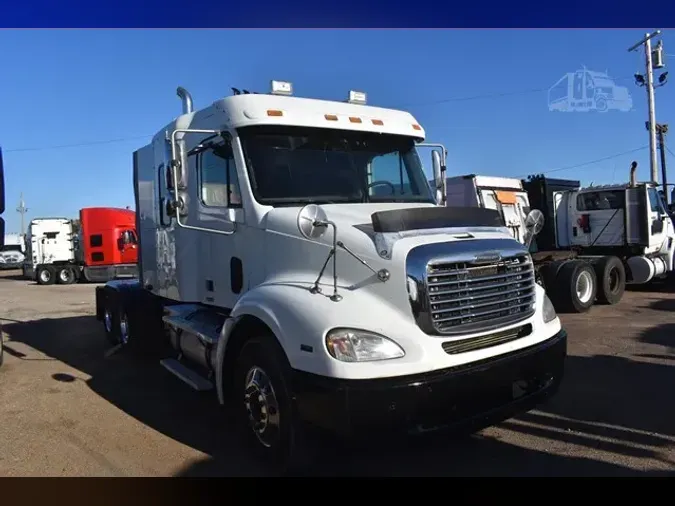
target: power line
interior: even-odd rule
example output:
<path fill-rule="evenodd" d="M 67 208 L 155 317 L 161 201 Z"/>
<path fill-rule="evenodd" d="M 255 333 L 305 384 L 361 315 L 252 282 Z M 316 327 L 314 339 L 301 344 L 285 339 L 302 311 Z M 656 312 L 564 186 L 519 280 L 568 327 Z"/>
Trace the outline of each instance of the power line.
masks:
<path fill-rule="evenodd" d="M 28 152 L 49 150 L 58 149 L 89 146 L 94 145 L 108 144 L 144 139 L 152 136 L 153 135 L 146 135 L 142 136 L 131 137 L 112 139 L 92 141 L 69 144 L 46 146 L 31 147 L 10 149 L 5 149 L 2 151 L 6 153 L 13 152 Z"/>
<path fill-rule="evenodd" d="M 398 106 L 399 108 L 416 107 L 421 107 L 429 105 L 437 105 L 445 103 L 457 102 L 486 99 L 529 94 L 548 91 L 551 87 L 498 93 L 459 97 L 452 97 L 428 102 Z M 83 142 L 78 143 L 47 146 L 5 149 L 4 153 L 29 152 L 90 146 L 97 145 L 117 143 L 143 139 L 154 136 L 150 134 L 148 135 L 102 140 Z M 614 79 L 614 81 L 621 81 L 635 78 L 633 76 Z"/>
<path fill-rule="evenodd" d="M 406 107 L 422 107 L 432 105 L 439 105 L 444 103 L 459 102 L 473 100 L 485 99 L 528 94 L 535 93 L 548 92 L 552 87 L 547 87 L 545 88 L 541 88 L 508 92 L 485 94 L 471 96 L 447 98 L 423 103 L 407 104 L 398 107 L 408 108 Z M 634 80 L 634 76 L 624 77 L 613 79 L 614 82 L 629 80 Z"/>
<path fill-rule="evenodd" d="M 547 174 L 555 172 L 569 170 L 609 160 L 646 149 L 648 146 L 646 145 L 641 147 L 619 153 L 601 158 L 585 162 L 579 164 L 551 169 L 546 171 L 538 172 L 538 174 Z M 519 176 L 519 178 L 526 178 L 527 175 L 523 176 Z"/>

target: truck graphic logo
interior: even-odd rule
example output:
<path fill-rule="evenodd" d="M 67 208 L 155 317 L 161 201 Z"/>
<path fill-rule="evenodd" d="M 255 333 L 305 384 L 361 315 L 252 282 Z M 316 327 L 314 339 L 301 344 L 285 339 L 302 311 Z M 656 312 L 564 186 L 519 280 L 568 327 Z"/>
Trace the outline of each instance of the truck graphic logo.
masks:
<path fill-rule="evenodd" d="M 548 90 L 548 106 L 550 111 L 571 112 L 584 112 L 595 111 L 603 113 L 612 110 L 626 112 L 632 110 L 633 106 L 632 98 L 629 93 L 627 87 L 617 85 L 611 77 L 606 73 L 591 71 L 584 67 L 583 68 L 566 74 Z"/>

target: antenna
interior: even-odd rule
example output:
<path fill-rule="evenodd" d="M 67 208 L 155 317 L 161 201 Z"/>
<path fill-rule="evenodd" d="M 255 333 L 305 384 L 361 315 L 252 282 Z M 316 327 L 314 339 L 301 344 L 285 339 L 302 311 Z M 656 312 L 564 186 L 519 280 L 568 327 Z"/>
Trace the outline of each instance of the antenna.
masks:
<path fill-rule="evenodd" d="M 21 214 L 21 233 L 23 236 L 25 232 L 24 225 L 24 219 L 26 212 L 27 214 L 28 209 L 25 205 L 25 202 L 23 198 L 23 193 L 21 193 L 20 196 L 20 200 L 19 205 L 16 209 L 17 212 Z"/>

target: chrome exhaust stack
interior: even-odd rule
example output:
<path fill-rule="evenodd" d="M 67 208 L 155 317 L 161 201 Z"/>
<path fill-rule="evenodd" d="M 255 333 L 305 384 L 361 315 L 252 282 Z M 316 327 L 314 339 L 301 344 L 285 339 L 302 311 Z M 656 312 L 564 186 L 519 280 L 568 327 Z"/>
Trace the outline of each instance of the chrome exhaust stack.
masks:
<path fill-rule="evenodd" d="M 184 88 L 179 86 L 176 91 L 178 97 L 181 99 L 183 107 L 183 114 L 188 114 L 193 112 L 193 102 L 191 94 Z"/>

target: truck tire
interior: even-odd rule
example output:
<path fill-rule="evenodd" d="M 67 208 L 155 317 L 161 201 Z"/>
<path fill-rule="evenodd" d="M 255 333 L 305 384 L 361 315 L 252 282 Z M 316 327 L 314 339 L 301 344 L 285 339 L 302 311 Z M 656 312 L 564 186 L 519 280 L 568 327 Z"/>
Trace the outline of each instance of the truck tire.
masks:
<path fill-rule="evenodd" d="M 306 471 L 310 463 L 310 452 L 301 425 L 298 421 L 292 401 L 290 365 L 285 355 L 273 337 L 267 334 L 250 339 L 243 345 L 234 368 L 233 398 L 237 427 L 243 439 L 259 457 L 264 465 L 269 465 L 274 471 L 286 474 Z"/>
<path fill-rule="evenodd" d="M 52 266 L 48 265 L 44 265 L 37 268 L 36 278 L 38 285 L 50 285 L 54 284 L 55 280 L 55 270 Z"/>
<path fill-rule="evenodd" d="M 120 344 L 120 327 L 118 321 L 117 301 L 109 295 L 106 299 L 103 314 L 103 325 L 106 338 L 111 345 L 115 346 Z"/>
<path fill-rule="evenodd" d="M 73 268 L 69 266 L 65 266 L 57 268 L 56 273 L 56 283 L 63 285 L 68 285 L 73 284 L 76 280 L 76 276 L 75 272 Z"/>
<path fill-rule="evenodd" d="M 597 292 L 597 278 L 593 267 L 587 262 L 579 260 L 572 260 L 565 263 L 560 269 L 556 278 L 555 284 L 556 300 L 556 309 L 565 312 L 583 313 L 588 311 L 594 304 Z"/>
<path fill-rule="evenodd" d="M 608 256 L 602 258 L 594 264 L 597 279 L 599 280 L 597 294 L 597 298 L 599 303 L 611 305 L 617 304 L 622 298 L 625 291 L 626 281 L 626 275 L 625 268 L 621 260 L 614 256 Z"/>

